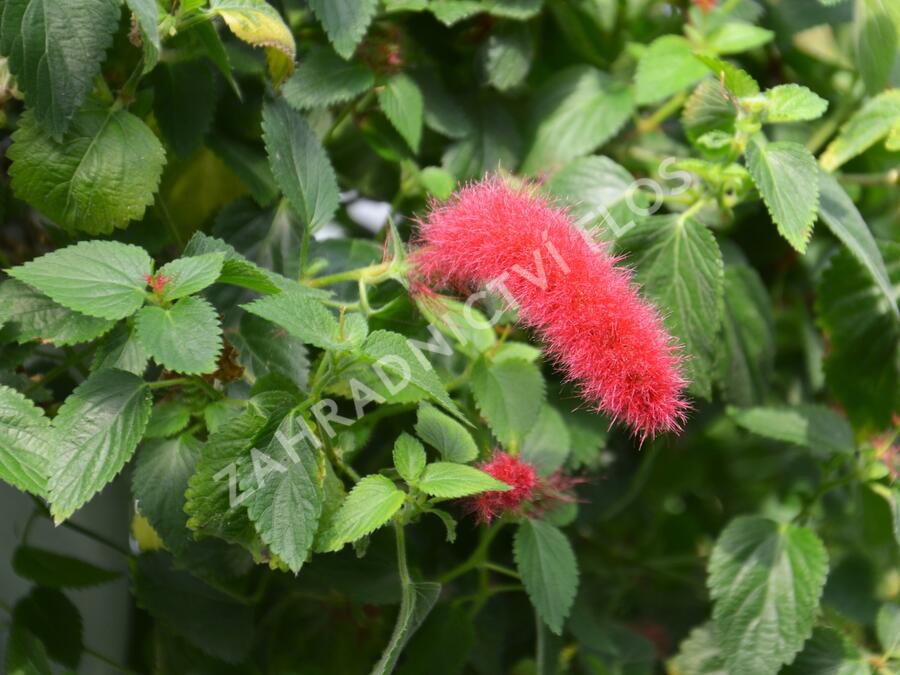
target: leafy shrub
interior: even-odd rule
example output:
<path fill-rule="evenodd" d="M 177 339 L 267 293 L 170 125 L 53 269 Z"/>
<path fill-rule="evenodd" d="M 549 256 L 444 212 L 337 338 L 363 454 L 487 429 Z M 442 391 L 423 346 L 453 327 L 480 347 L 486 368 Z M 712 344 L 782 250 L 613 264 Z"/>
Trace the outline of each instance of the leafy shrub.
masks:
<path fill-rule="evenodd" d="M 128 668 L 141 672 L 498 673 L 888 673 L 900 667 L 898 434 L 900 430 L 900 198 L 899 5 L 885 0 L 382 0 L 4 0 L 0 28 L 7 178 L 4 182 L 0 306 L 0 478 L 34 497 L 35 515 L 102 541 L 126 558 L 137 617 Z M 86 661 L 79 612 L 65 592 L 108 582 L 119 573 L 32 545 L 26 527 L 12 566 L 35 587 L 9 611 L 8 672 L 49 673 L 51 660 L 73 670 Z M 124 470 L 135 500 L 128 548 L 77 524 L 79 510 Z"/>

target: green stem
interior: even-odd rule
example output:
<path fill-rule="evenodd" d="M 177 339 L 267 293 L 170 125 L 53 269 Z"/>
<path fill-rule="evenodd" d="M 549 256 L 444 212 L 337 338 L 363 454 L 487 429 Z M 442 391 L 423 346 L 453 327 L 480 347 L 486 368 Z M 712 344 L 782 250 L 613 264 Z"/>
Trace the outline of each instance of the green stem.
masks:
<path fill-rule="evenodd" d="M 387 278 L 391 263 L 389 261 L 365 267 L 349 270 L 342 272 L 310 279 L 303 281 L 307 285 L 316 288 L 342 282 L 351 281 L 356 281 L 363 279 L 370 283 L 376 283 Z"/>
<path fill-rule="evenodd" d="M 486 562 L 489 548 L 491 544 L 504 525 L 503 521 L 499 521 L 493 525 L 481 529 L 479 544 L 467 560 L 457 566 L 441 576 L 439 580 L 442 584 L 446 584 L 460 576 L 480 567 Z"/>
<path fill-rule="evenodd" d="M 684 211 L 678 216 L 678 224 L 682 225 L 691 217 L 697 213 L 710 203 L 710 200 L 706 198 L 701 198 L 694 203 L 694 204 Z"/>
<path fill-rule="evenodd" d="M 412 583 L 408 568 L 406 555 L 405 536 L 404 527 L 398 518 L 394 518 L 394 523 L 396 539 L 396 546 L 398 562 L 398 571 L 402 587 L 405 589 Z"/>
<path fill-rule="evenodd" d="M 665 103 L 648 116 L 642 118 L 638 121 L 636 126 L 638 135 L 643 135 L 655 130 L 671 115 L 678 111 L 684 103 L 688 96 L 687 92 L 682 92 L 672 97 Z"/>
<path fill-rule="evenodd" d="M 186 386 L 194 383 L 191 378 L 173 378 L 171 379 L 161 380 L 154 382 L 148 383 L 149 389 L 154 390 L 180 386 Z"/>
<path fill-rule="evenodd" d="M 864 186 L 889 186 L 900 185 L 900 169 L 894 169 L 881 173 L 861 174 L 845 174 L 836 176 L 842 183 L 853 184 Z"/>
<path fill-rule="evenodd" d="M 343 123 L 355 110 L 362 109 L 374 98 L 374 93 L 370 90 L 361 98 L 345 106 L 326 133 L 323 139 L 323 143 L 327 142 L 334 134 Z"/>
<path fill-rule="evenodd" d="M 520 575 L 514 569 L 488 561 L 482 562 L 481 568 L 487 570 L 495 572 L 519 580 L 521 579 Z"/>

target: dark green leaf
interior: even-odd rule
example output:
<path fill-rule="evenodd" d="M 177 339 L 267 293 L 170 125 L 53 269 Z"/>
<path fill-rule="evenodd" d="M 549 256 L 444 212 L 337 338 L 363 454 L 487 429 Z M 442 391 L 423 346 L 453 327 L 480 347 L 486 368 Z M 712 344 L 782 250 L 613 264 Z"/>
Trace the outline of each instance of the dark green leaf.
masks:
<path fill-rule="evenodd" d="M 17 548 L 13 556 L 12 564 L 16 574 L 46 588 L 82 588 L 103 584 L 120 577 L 120 572 L 107 570 L 73 557 L 26 545 L 22 545 Z"/>
<path fill-rule="evenodd" d="M 197 297 L 185 297 L 169 308 L 150 306 L 141 309 L 136 318 L 136 334 L 146 351 L 155 361 L 171 371 L 190 374 L 215 372 L 218 357 L 222 347 L 220 326 L 216 310 L 209 302 Z"/>
<path fill-rule="evenodd" d="M 420 438 L 430 445 L 439 450 L 444 459 L 451 462 L 466 463 L 475 459 L 478 455 L 478 449 L 469 432 L 458 422 L 427 403 L 423 403 L 419 407 L 415 429 Z"/>
<path fill-rule="evenodd" d="M 310 0 L 309 5 L 323 26 L 335 50 L 345 59 L 349 59 L 362 39 L 377 9 L 377 0 Z"/>
<path fill-rule="evenodd" d="M 13 628 L 23 628 L 43 643 L 50 658 L 69 668 L 76 669 L 80 662 L 83 650 L 82 621 L 77 607 L 59 590 L 39 587 L 34 587 L 28 595 L 17 603 L 13 611 Z"/>
<path fill-rule="evenodd" d="M 545 384 L 539 368 L 535 364 L 519 359 L 509 359 L 494 364 L 480 359 L 474 370 L 471 385 L 478 408 L 496 437 L 507 451 L 516 449 L 536 422 L 545 398 Z"/>
<path fill-rule="evenodd" d="M 363 64 L 344 61 L 330 49 L 316 46 L 300 62 L 294 74 L 285 84 L 283 90 L 284 98 L 294 107 L 300 110 L 329 106 L 348 101 L 368 91 L 374 84 L 373 72 Z"/>

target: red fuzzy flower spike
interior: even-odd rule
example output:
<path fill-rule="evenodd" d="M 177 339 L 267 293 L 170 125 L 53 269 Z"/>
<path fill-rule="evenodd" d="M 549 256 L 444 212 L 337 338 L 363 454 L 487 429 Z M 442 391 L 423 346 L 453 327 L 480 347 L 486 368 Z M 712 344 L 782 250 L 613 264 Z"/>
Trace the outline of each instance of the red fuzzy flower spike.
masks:
<path fill-rule="evenodd" d="M 516 511 L 535 496 L 539 481 L 535 467 L 501 451 L 496 451 L 490 461 L 480 464 L 478 468 L 512 487 L 509 491 L 490 491 L 477 494 L 467 499 L 467 509 L 476 514 L 480 522 L 491 522 L 495 517 Z"/>
<path fill-rule="evenodd" d="M 514 189 L 495 177 L 462 188 L 444 204 L 434 205 L 427 221 L 420 224 L 420 247 L 413 255 L 414 270 L 426 284 L 467 290 L 478 287 L 499 290 L 519 311 L 520 318 L 543 338 L 546 350 L 569 380 L 578 383 L 582 396 L 612 417 L 626 422 L 643 439 L 664 431 L 679 431 L 688 405 L 682 394 L 686 384 L 677 367 L 682 357 L 672 337 L 666 331 L 656 308 L 641 298 L 628 270 L 614 264 L 618 261 L 575 226 L 565 209 L 555 208 L 531 189 Z"/>

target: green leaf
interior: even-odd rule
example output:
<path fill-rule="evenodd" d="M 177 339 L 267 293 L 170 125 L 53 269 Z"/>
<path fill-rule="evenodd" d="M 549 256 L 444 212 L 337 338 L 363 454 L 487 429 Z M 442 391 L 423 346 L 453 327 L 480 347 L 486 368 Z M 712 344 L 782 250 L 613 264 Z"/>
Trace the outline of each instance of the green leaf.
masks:
<path fill-rule="evenodd" d="M 890 133 L 900 122 L 900 89 L 890 89 L 870 99 L 842 126 L 839 134 L 827 147 L 820 157 L 820 162 L 825 171 L 833 171 L 851 159 L 861 154 Z"/>
<path fill-rule="evenodd" d="M 309 363 L 307 350 L 303 342 L 272 322 L 268 321 L 249 313 L 245 313 L 240 320 L 239 334 L 230 336 L 230 341 L 237 346 L 241 353 L 240 362 L 252 377 L 258 378 L 270 373 L 278 374 L 289 379 L 302 389 L 306 388 L 309 377 Z"/>
<path fill-rule="evenodd" d="M 13 625 L 9 631 L 7 640 L 6 671 L 9 675 L 52 675 L 53 671 L 45 648 L 42 642 L 29 631 L 21 625 Z"/>
<path fill-rule="evenodd" d="M 241 307 L 246 311 L 276 324 L 306 344 L 310 344 L 325 350 L 338 350 L 351 348 L 355 345 L 341 341 L 339 323 L 331 311 L 317 299 L 301 290 L 284 292 L 266 297 Z"/>
<path fill-rule="evenodd" d="M 467 496 L 487 491 L 506 491 L 511 489 L 509 485 L 480 470 L 468 465 L 451 462 L 436 462 L 427 465 L 422 476 L 419 480 L 417 487 L 428 495 L 442 499 L 453 499 Z"/>
<path fill-rule="evenodd" d="M 77 607 L 60 590 L 35 586 L 27 596 L 17 602 L 12 613 L 12 623 L 14 628 L 24 628 L 42 642 L 50 658 L 71 669 L 77 669 L 84 649 L 83 640 L 82 620 Z"/>
<path fill-rule="evenodd" d="M 424 120 L 424 100 L 421 92 L 414 80 L 405 74 L 401 73 L 392 76 L 378 94 L 379 105 L 384 114 L 414 152 L 418 153 Z"/>
<path fill-rule="evenodd" d="M 559 529 L 543 521 L 527 519 L 517 529 L 514 542 L 514 553 L 516 565 L 527 593 L 542 620 L 554 634 L 561 635 L 564 623 L 570 612 L 578 586 L 578 571 L 576 558 L 570 542 Z"/>
<path fill-rule="evenodd" d="M 417 306 L 430 325 L 452 339 L 470 353 L 484 353 L 496 345 L 496 334 L 491 324 L 483 313 L 470 304 L 463 303 L 443 296 L 434 295 L 427 298 L 417 299 Z"/>
<path fill-rule="evenodd" d="M 614 81 L 606 74 L 590 66 L 582 65 L 568 68 L 556 74 L 535 94 L 536 100 L 532 115 L 533 129 L 532 143 L 521 169 L 528 173 L 541 172 L 580 156 L 590 154 L 615 135 L 628 119 L 634 107 L 630 89 L 622 84 Z"/>
<path fill-rule="evenodd" d="M 635 100 L 640 105 L 652 104 L 663 100 L 689 87 L 707 75 L 707 68 L 695 56 L 691 44 L 684 37 L 676 35 L 665 35 L 653 41 L 640 57 L 635 76 Z"/>
<path fill-rule="evenodd" d="M 726 400 L 737 405 L 748 406 L 761 403 L 767 394 L 769 379 L 774 369 L 775 341 L 773 315 L 769 295 L 757 272 L 748 265 L 728 265 L 725 269 L 722 354 L 718 362 L 717 371 Z"/>
<path fill-rule="evenodd" d="M 848 637 L 831 628 L 820 627 L 815 629 L 812 636 L 805 644 L 803 650 L 791 665 L 781 671 L 785 675 L 872 675 L 872 671 L 866 657 L 853 643 Z"/>
<path fill-rule="evenodd" d="M 430 615 L 406 646 L 403 652 L 403 662 L 396 671 L 396 675 L 461 675 L 474 655 L 474 651 L 484 634 L 477 636 L 476 623 L 471 620 L 465 608 L 457 604 L 441 603 Z M 478 661 L 482 666 L 484 661 Z"/>
<path fill-rule="evenodd" d="M 393 449 L 393 459 L 394 465 L 400 475 L 407 483 L 414 484 L 419 478 L 424 470 L 427 459 L 425 449 L 418 440 L 406 433 L 402 433 L 395 442 Z"/>
<path fill-rule="evenodd" d="M 695 219 L 672 215 L 648 219 L 645 223 L 631 230 L 618 240 L 617 248 L 630 252 L 629 261 L 636 269 L 636 279 L 644 290 L 663 310 L 666 328 L 681 341 L 690 357 L 683 366 L 694 392 L 707 398 L 711 395 L 712 371 L 716 356 L 718 329 L 721 323 L 724 271 L 721 253 L 715 238 L 707 228 Z"/>
<path fill-rule="evenodd" d="M 889 7 L 890 0 L 855 0 L 853 29 L 855 61 L 867 90 L 870 94 L 876 94 L 888 83 L 896 58 L 898 46 L 898 29 L 891 17 Z"/>
<path fill-rule="evenodd" d="M 213 123 L 219 96 L 218 82 L 210 64 L 203 58 L 194 60 L 160 64 L 154 73 L 153 106 L 154 114 L 167 143 L 179 157 L 187 157 L 195 150 L 209 131 Z"/>
<path fill-rule="evenodd" d="M 873 236 L 852 200 L 837 180 L 826 172 L 820 170 L 820 203 L 819 216 L 832 232 L 867 269 L 884 295 L 895 315 L 900 317 L 900 312 L 894 299 L 895 294 L 883 259 Z"/>
<path fill-rule="evenodd" d="M 216 282 L 222 271 L 224 260 L 224 253 L 208 253 L 202 255 L 179 258 L 163 266 L 155 275 L 159 279 L 165 277 L 166 281 L 163 287 L 162 300 L 169 302 L 197 293 Z"/>
<path fill-rule="evenodd" d="M 515 450 L 536 422 L 545 398 L 545 385 L 540 370 L 535 364 L 519 359 L 511 359 L 489 364 L 483 360 L 479 360 L 474 369 L 471 386 L 479 411 L 486 420 L 494 435 L 505 449 Z"/>
<path fill-rule="evenodd" d="M 678 654 L 670 663 L 670 670 L 675 675 L 727 675 L 713 624 L 709 623 L 693 629 L 686 639 L 681 643 Z"/>
<path fill-rule="evenodd" d="M 760 92 L 759 85 L 748 73 L 729 62 L 708 54 L 695 53 L 695 57 L 704 64 L 713 73 L 720 84 L 724 84 L 725 88 L 730 91 L 733 96 L 740 98 L 745 98 L 754 96 Z"/>
<path fill-rule="evenodd" d="M 419 174 L 418 178 L 420 183 L 425 190 L 427 194 L 439 200 L 446 200 L 451 195 L 457 184 L 455 177 L 447 171 L 438 167 L 429 166 L 424 168 Z"/>
<path fill-rule="evenodd" d="M 384 330 L 378 330 L 369 334 L 362 346 L 361 359 L 372 367 L 378 374 L 380 380 L 389 379 L 393 388 L 403 388 L 411 386 L 442 405 L 446 410 L 461 419 L 465 419 L 454 402 L 450 398 L 443 384 L 428 361 L 421 352 L 414 352 L 410 346 L 407 338 L 399 334 Z"/>
<path fill-rule="evenodd" d="M 135 246 L 109 241 L 84 241 L 37 258 L 21 266 L 7 270 L 10 275 L 32 286 L 63 306 L 94 317 L 116 320 L 129 316 L 140 308 L 145 299 L 146 277 L 151 271 L 152 260 L 144 250 Z"/>
<path fill-rule="evenodd" d="M 418 73 L 414 75 L 424 98 L 424 119 L 427 126 L 438 133 L 453 139 L 461 139 L 473 134 L 474 126 L 469 116 L 457 100 L 449 92 L 441 80 L 440 73 L 433 69 L 424 69 Z"/>
<path fill-rule="evenodd" d="M 389 522 L 404 503 L 406 493 L 398 489 L 391 480 L 378 474 L 374 474 L 362 478 L 349 493 L 335 517 L 328 537 L 327 550 L 335 551 L 371 533 Z"/>
<path fill-rule="evenodd" d="M 767 105 L 764 115 L 765 122 L 776 123 L 815 120 L 822 116 L 828 107 L 828 101 L 820 97 L 809 89 L 803 86 L 795 84 L 777 85 L 764 93 Z"/>
<path fill-rule="evenodd" d="M 323 26 L 330 41 L 339 55 L 345 59 L 349 59 L 362 39 L 377 9 L 377 0 L 310 0 L 308 4 Z"/>
<path fill-rule="evenodd" d="M 91 364 L 91 370 L 95 371 L 107 368 L 113 368 L 126 371 L 141 376 L 146 369 L 149 357 L 136 335 L 133 321 L 119 323 L 99 344 L 94 354 L 94 358 Z"/>
<path fill-rule="evenodd" d="M 204 583 L 188 572 L 173 568 L 171 557 L 161 553 L 140 555 L 135 562 L 133 588 L 139 605 L 190 643 L 214 657 L 232 663 L 242 662 L 252 647 L 254 636 L 253 610 L 251 606 L 239 602 L 223 592 Z"/>
<path fill-rule="evenodd" d="M 696 146 L 699 139 L 712 132 L 720 132 L 730 135 L 734 134 L 737 111 L 731 100 L 726 96 L 720 83 L 712 79 L 705 79 L 697 86 L 685 103 L 681 120 L 686 135 Z"/>
<path fill-rule="evenodd" d="M 187 525 L 188 517 L 184 510 L 184 494 L 199 458 L 202 444 L 187 435 L 178 438 L 149 442 L 143 445 L 138 454 L 132 477 L 132 492 L 136 500 L 139 511 L 150 523 L 171 551 L 181 554 L 193 540 L 193 536 Z"/>
<path fill-rule="evenodd" d="M 489 101 L 482 104 L 477 111 L 473 130 L 458 142 L 451 145 L 446 149 L 442 159 L 442 165 L 459 180 L 479 179 L 486 173 L 502 169 L 513 172 L 519 164 L 522 148 L 522 139 L 519 133 L 516 120 L 502 104 L 496 101 Z"/>
<path fill-rule="evenodd" d="M 833 455 L 852 455 L 857 449 L 852 429 L 845 419 L 829 409 L 818 405 L 804 404 L 799 406 L 775 408 L 760 407 L 739 409 L 729 407 L 728 414 L 738 425 L 756 434 L 769 438 L 790 443 L 811 449 L 818 457 L 827 458 Z"/>
<path fill-rule="evenodd" d="M 854 425 L 880 429 L 890 424 L 891 415 L 900 403 L 900 325 L 896 318 L 896 297 L 889 303 L 868 272 L 849 251 L 843 250 L 833 258 L 821 277 L 816 294 L 818 319 L 829 339 L 829 351 L 825 359 L 826 379 L 834 395 L 843 406 Z M 879 245 L 892 286 L 900 284 L 900 244 L 885 241 Z"/>
<path fill-rule="evenodd" d="M 897 604 L 888 602 L 882 605 L 878 613 L 876 620 L 876 629 L 880 645 L 885 654 L 894 657 L 900 655 L 900 608 Z"/>
<path fill-rule="evenodd" d="M 782 665 L 791 661 L 811 634 L 816 612 L 828 569 L 827 553 L 819 538 L 809 529 L 754 516 L 743 516 L 733 520 L 721 534 L 713 550 L 709 565 L 709 586 L 714 605 L 716 631 L 728 672 L 733 675 L 760 675 L 777 673 Z"/>
<path fill-rule="evenodd" d="M 286 62 L 283 66 L 291 71 L 296 53 L 296 46 L 292 32 L 276 9 L 263 0 L 211 0 L 209 14 L 221 16 L 231 31 L 243 41 L 253 46 L 266 48 L 270 55 L 270 69 L 276 71 L 282 67 L 272 68 L 272 50 L 279 52 Z M 276 72 L 273 72 L 273 79 L 278 79 Z"/>
<path fill-rule="evenodd" d="M 782 141 L 764 144 L 755 139 L 747 147 L 747 167 L 780 233 L 799 252 L 804 254 L 818 209 L 819 197 L 819 174 L 815 159 L 803 145 L 788 141 Z"/>
<path fill-rule="evenodd" d="M 16 77 L 18 86 L 24 92 L 26 103 L 40 126 L 47 131 L 49 137 L 60 139 L 93 86 L 105 53 L 110 46 L 119 21 L 120 5 L 114 0 L 9 0 L 3 4 L 0 34 L 0 52 L 9 59 L 9 69 Z"/>
<path fill-rule="evenodd" d="M 206 144 L 241 180 L 259 206 L 266 207 L 272 204 L 279 195 L 279 190 L 276 184 L 264 150 L 254 145 L 220 136 L 212 136 L 206 139 Z M 194 235 L 206 236 L 199 232 Z"/>
<path fill-rule="evenodd" d="M 21 394 L 9 387 L 0 384 L 0 478 L 21 490 L 29 492 L 37 496 L 46 496 L 48 475 L 47 466 L 51 449 L 49 426 L 50 421 L 39 408 Z"/>
<path fill-rule="evenodd" d="M 704 46 L 719 54 L 734 54 L 754 49 L 770 42 L 774 36 L 774 32 L 749 23 L 738 21 L 728 21 L 710 33 L 704 40 Z"/>
<path fill-rule="evenodd" d="M 306 228 L 315 231 L 331 219 L 339 204 L 338 188 L 335 174 L 327 155 L 305 119 L 282 99 L 265 105 L 263 111 L 263 133 L 271 168 L 276 181 Z"/>
<path fill-rule="evenodd" d="M 475 459 L 478 455 L 478 449 L 470 433 L 458 422 L 427 403 L 423 403 L 419 407 L 415 429 L 418 436 L 427 443 L 440 451 L 443 458 L 450 462 L 467 463 Z"/>
<path fill-rule="evenodd" d="M 159 30 L 159 12 L 156 0 L 125 0 L 127 8 L 131 11 L 140 33 L 143 44 L 144 62 L 143 73 L 148 73 L 155 67 L 159 59 L 159 54 L 161 50 L 161 40 Z"/>
<path fill-rule="evenodd" d="M 19 576 L 29 580 L 40 586 L 48 588 L 83 588 L 104 584 L 119 577 L 119 572 L 107 570 L 73 557 L 26 545 L 21 545 L 15 551 L 12 561 L 13 569 Z"/>
<path fill-rule="evenodd" d="M 279 293 L 280 288 L 272 273 L 261 268 L 240 254 L 230 245 L 219 239 L 197 232 L 188 243 L 184 251 L 184 256 L 197 256 L 212 252 L 222 252 L 224 259 L 221 273 L 217 281 L 221 283 L 240 286 L 263 293 Z"/>
<path fill-rule="evenodd" d="M 20 120 L 7 155 L 13 163 L 9 171 L 13 188 L 18 197 L 28 202 L 63 227 L 95 235 L 109 233 L 143 216 L 146 207 L 152 203 L 165 162 L 165 153 L 158 139 L 143 121 L 123 109 L 108 109 L 92 99 L 77 113 L 62 139 L 57 141 L 39 127 L 32 112 L 28 111 Z"/>
<path fill-rule="evenodd" d="M 571 436 L 561 414 L 549 404 L 545 403 L 536 422 L 522 442 L 520 453 L 521 459 L 535 466 L 539 473 L 546 476 L 561 468 L 568 457 L 571 447 Z"/>
<path fill-rule="evenodd" d="M 191 407 L 182 401 L 174 399 L 160 401 L 154 406 L 145 433 L 145 438 L 165 438 L 175 435 L 187 427 L 191 418 Z"/>
<path fill-rule="evenodd" d="M 370 68 L 360 63 L 347 62 L 325 47 L 314 46 L 310 52 L 300 61 L 294 74 L 283 86 L 283 95 L 290 105 L 300 110 L 330 106 L 348 101 L 366 92 L 374 86 L 374 76 Z"/>
<path fill-rule="evenodd" d="M 116 476 L 133 454 L 149 420 L 151 409 L 151 394 L 144 381 L 131 373 L 115 370 L 102 370 L 94 373 L 73 391 L 61 407 L 52 427 L 53 455 L 50 459 L 48 489 L 52 515 L 57 525 L 65 520 L 90 499 Z"/>
<path fill-rule="evenodd" d="M 218 357 L 222 347 L 220 326 L 216 310 L 208 301 L 197 297 L 185 297 L 169 308 L 146 306 L 136 315 L 136 334 L 148 354 L 158 363 L 171 371 L 190 374 L 210 373 L 216 370 Z"/>
<path fill-rule="evenodd" d="M 37 340 L 51 343 L 57 346 L 66 346 L 91 341 L 110 331 L 116 322 L 85 315 L 66 308 L 30 286 L 15 280 L 8 280 L 0 284 L 0 324 L 8 324 L 12 331 L 17 342 L 22 343 Z"/>
<path fill-rule="evenodd" d="M 394 670 L 401 654 L 408 641 L 423 623 L 440 596 L 441 584 L 433 582 L 414 582 L 408 581 L 403 583 L 402 588 L 401 603 L 394 629 L 388 644 L 379 660 L 372 669 L 370 675 L 390 675 Z"/>
<path fill-rule="evenodd" d="M 516 22 L 502 25 L 493 31 L 481 48 L 480 55 L 481 66 L 487 83 L 500 91 L 507 91 L 522 83 L 530 70 L 534 55 L 535 47 L 530 28 L 525 24 Z"/>
<path fill-rule="evenodd" d="M 638 222 L 642 222 L 645 216 L 634 209 L 647 209 L 650 200 L 640 189 L 634 178 L 626 169 L 607 157 L 601 156 L 591 156 L 577 159 L 569 163 L 551 177 L 545 185 L 546 190 L 565 204 L 579 227 L 588 231 L 594 236 L 612 240 L 619 232 L 624 232 Z"/>
<path fill-rule="evenodd" d="M 317 452 L 303 436 L 301 442 L 293 442 L 295 416 L 289 414 L 278 429 L 284 436 L 277 435 L 265 450 L 267 457 L 263 462 L 254 452 L 250 462 L 242 467 L 241 489 L 249 494 L 246 504 L 248 514 L 261 538 L 275 554 L 279 556 L 295 574 L 301 569 L 311 551 L 322 514 L 324 495 Z M 291 448 L 282 444 L 284 439 L 291 439 Z"/>

